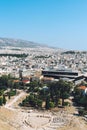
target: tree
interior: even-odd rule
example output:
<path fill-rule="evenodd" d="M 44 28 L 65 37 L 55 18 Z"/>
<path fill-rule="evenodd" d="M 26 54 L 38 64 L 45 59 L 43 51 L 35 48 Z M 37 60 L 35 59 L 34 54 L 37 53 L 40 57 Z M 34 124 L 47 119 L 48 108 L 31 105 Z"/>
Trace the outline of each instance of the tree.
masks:
<path fill-rule="evenodd" d="M 46 104 L 45 108 L 48 109 L 50 108 L 50 100 L 49 95 L 46 99 Z"/>
<path fill-rule="evenodd" d="M 83 93 L 79 88 L 78 90 L 78 86 L 74 88 L 74 98 L 76 103 L 80 103 L 80 99 L 83 97 Z"/>
<path fill-rule="evenodd" d="M 1 97 L 4 93 L 4 90 L 2 88 L 0 91 L 0 95 Z"/>
<path fill-rule="evenodd" d="M 37 106 L 41 108 L 42 106 L 42 100 L 38 99 L 37 100 Z"/>
<path fill-rule="evenodd" d="M 55 105 L 58 106 L 58 102 L 61 97 L 62 101 L 62 107 L 64 104 L 64 99 L 68 98 L 70 94 L 72 86 L 72 83 L 62 80 L 59 80 L 59 81 L 55 83 L 51 83 L 49 86 L 50 90 L 50 95 L 53 102 L 55 102 Z"/>
<path fill-rule="evenodd" d="M 15 82 L 13 85 L 14 90 L 15 89 L 19 89 L 20 87 L 19 82 Z"/>
<path fill-rule="evenodd" d="M 14 84 L 13 79 L 9 79 L 8 82 L 8 87 L 12 89 L 11 90 L 14 88 Z"/>
<path fill-rule="evenodd" d="M 44 87 L 39 91 L 39 95 L 41 99 L 46 101 L 46 99 L 49 94 L 49 89 L 48 88 L 44 88 Z"/>
<path fill-rule="evenodd" d="M 87 110 L 87 95 L 84 96 L 84 101 L 83 101 L 85 109 Z"/>
<path fill-rule="evenodd" d="M 52 101 L 54 101 L 55 89 L 55 83 L 51 83 L 48 85 L 50 92 L 50 97 Z"/>
<path fill-rule="evenodd" d="M 34 81 L 32 82 L 30 82 L 29 87 L 29 91 L 34 92 L 34 89 L 38 86 L 38 82 Z"/>
<path fill-rule="evenodd" d="M 11 97 L 11 95 L 9 91 L 8 93 L 8 99 L 12 98 Z"/>
<path fill-rule="evenodd" d="M 3 96 L 3 103 L 5 106 L 6 103 L 6 99 L 4 94 Z"/>
<path fill-rule="evenodd" d="M 2 106 L 3 102 L 3 100 L 1 96 L 0 98 L 0 106 Z"/>
<path fill-rule="evenodd" d="M 64 99 L 67 99 L 70 95 L 71 90 L 72 86 L 72 84 L 73 83 L 69 82 L 63 80 L 59 80 L 58 84 L 59 86 L 60 93 L 60 97 L 62 100 L 62 107 L 64 104 Z"/>
<path fill-rule="evenodd" d="M 3 86 L 8 87 L 8 76 L 6 75 L 2 75 L 0 78 L 0 82 Z"/>
<path fill-rule="evenodd" d="M 54 83 L 56 82 L 49 84 L 50 95 L 51 101 L 55 103 L 55 106 L 58 106 L 58 102 L 60 97 L 60 91 L 59 86 L 59 82 Z"/>
<path fill-rule="evenodd" d="M 52 108 L 54 108 L 55 105 L 53 104 L 55 103 L 50 101 L 49 103 L 49 107 Z"/>

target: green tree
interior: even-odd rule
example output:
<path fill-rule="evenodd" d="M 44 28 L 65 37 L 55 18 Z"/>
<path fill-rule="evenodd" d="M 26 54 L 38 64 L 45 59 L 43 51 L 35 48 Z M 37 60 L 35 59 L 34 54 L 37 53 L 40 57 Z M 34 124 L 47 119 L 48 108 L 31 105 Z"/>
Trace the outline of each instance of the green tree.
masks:
<path fill-rule="evenodd" d="M 47 96 L 49 95 L 49 91 L 48 88 L 42 88 L 39 92 L 40 97 L 42 100 L 46 100 Z"/>
<path fill-rule="evenodd" d="M 4 90 L 2 88 L 0 91 L 0 95 L 1 97 L 4 93 Z"/>
<path fill-rule="evenodd" d="M 74 88 L 74 96 L 75 102 L 80 103 L 80 99 L 83 97 L 83 93 L 82 90 L 78 89 L 78 86 Z"/>
<path fill-rule="evenodd" d="M 49 95 L 46 99 L 46 104 L 45 108 L 48 109 L 50 108 L 50 100 Z"/>
<path fill-rule="evenodd" d="M 50 100 L 49 105 L 49 107 L 52 108 L 54 108 L 55 105 L 53 101 L 52 103 Z"/>
<path fill-rule="evenodd" d="M 58 102 L 60 98 L 60 91 L 59 86 L 59 82 L 54 83 L 56 82 L 52 83 L 48 85 L 49 87 L 50 93 L 50 97 L 53 103 L 54 101 L 55 103 L 55 105 L 58 106 Z"/>
<path fill-rule="evenodd" d="M 4 94 L 3 96 L 3 103 L 5 106 L 6 103 L 6 99 Z"/>
<path fill-rule="evenodd" d="M 64 99 L 68 98 L 70 94 L 72 86 L 72 83 L 62 80 L 59 80 L 58 82 L 50 84 L 49 86 L 50 90 L 50 96 L 53 102 L 55 102 L 55 105 L 58 106 L 58 102 L 61 97 L 62 101 L 62 105 L 64 105 Z"/>
<path fill-rule="evenodd" d="M 0 106 L 2 106 L 3 102 L 3 100 L 1 96 L 0 98 Z"/>
<path fill-rule="evenodd" d="M 37 105 L 40 109 L 42 106 L 42 100 L 38 99 L 37 100 Z"/>
<path fill-rule="evenodd" d="M 8 76 L 6 75 L 2 75 L 0 78 L 0 82 L 2 85 L 3 86 L 8 87 Z"/>
<path fill-rule="evenodd" d="M 62 107 L 64 104 L 64 99 L 66 99 L 70 96 L 72 85 L 72 83 L 71 82 L 63 81 L 64 80 L 59 80 L 59 84 L 58 82 L 60 93 L 60 97 L 62 100 Z"/>
<path fill-rule="evenodd" d="M 38 86 L 38 82 L 34 81 L 32 81 L 31 83 L 30 81 L 29 87 L 29 91 L 34 92 L 34 89 Z"/>

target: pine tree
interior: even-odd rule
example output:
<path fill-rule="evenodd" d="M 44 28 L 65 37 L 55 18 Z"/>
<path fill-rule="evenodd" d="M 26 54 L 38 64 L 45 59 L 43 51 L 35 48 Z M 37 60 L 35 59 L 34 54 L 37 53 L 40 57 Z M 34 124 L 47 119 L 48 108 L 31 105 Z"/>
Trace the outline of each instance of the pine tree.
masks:
<path fill-rule="evenodd" d="M 6 99 L 4 94 L 3 96 L 3 103 L 5 106 L 6 103 Z"/>

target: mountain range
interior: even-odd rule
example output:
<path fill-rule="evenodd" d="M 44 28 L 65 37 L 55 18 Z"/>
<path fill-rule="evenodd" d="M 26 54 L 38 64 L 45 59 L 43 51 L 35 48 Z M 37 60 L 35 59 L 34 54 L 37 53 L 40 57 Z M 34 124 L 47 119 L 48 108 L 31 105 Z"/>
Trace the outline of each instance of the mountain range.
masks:
<path fill-rule="evenodd" d="M 40 47 L 47 47 L 47 45 L 35 43 L 35 42 L 24 40 L 19 39 L 5 38 L 0 38 L 0 47 L 4 47 L 8 46 L 15 47 L 29 47 L 33 48 Z"/>

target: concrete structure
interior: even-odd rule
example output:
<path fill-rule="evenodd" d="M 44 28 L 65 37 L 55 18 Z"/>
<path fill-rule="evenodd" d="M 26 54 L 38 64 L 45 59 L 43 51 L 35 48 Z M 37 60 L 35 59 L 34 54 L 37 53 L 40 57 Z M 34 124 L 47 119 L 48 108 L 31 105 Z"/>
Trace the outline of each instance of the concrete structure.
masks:
<path fill-rule="evenodd" d="M 78 72 L 71 71 L 65 70 L 57 70 L 51 69 L 53 70 L 44 70 L 42 71 L 42 75 L 45 77 L 52 77 L 56 79 L 65 78 L 76 79 L 74 78 L 78 77 Z"/>

